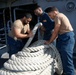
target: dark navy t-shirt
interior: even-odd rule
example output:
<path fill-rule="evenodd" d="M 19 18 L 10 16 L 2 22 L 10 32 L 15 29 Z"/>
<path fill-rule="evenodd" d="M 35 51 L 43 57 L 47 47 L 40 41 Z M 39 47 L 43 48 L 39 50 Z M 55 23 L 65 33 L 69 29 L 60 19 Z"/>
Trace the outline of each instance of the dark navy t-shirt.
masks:
<path fill-rule="evenodd" d="M 39 18 L 39 21 L 42 22 L 42 23 L 46 30 L 44 33 L 43 39 L 45 40 L 49 40 L 51 36 L 52 31 L 54 28 L 55 24 L 53 20 L 51 19 L 50 18 L 47 14 L 47 13 L 44 12 Z"/>

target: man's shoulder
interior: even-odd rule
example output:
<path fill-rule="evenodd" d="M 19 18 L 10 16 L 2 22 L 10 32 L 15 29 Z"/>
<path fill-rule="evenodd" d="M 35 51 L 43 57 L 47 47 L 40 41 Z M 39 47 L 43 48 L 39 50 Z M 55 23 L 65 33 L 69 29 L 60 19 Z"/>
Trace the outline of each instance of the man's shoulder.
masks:
<path fill-rule="evenodd" d="M 20 19 L 17 20 L 16 21 L 15 19 L 14 24 L 18 24 L 17 23 L 19 24 L 22 23 Z"/>
<path fill-rule="evenodd" d="M 21 20 L 16 20 L 15 22 L 14 20 L 13 27 L 19 28 L 23 28 L 23 24 L 22 24 Z"/>
<path fill-rule="evenodd" d="M 63 13 L 58 13 L 56 17 L 60 17 L 65 16 Z"/>
<path fill-rule="evenodd" d="M 47 13 L 43 13 L 41 17 L 39 18 L 43 20 L 46 19 L 50 19 Z"/>
<path fill-rule="evenodd" d="M 48 14 L 44 12 L 42 16 L 47 17 L 48 17 Z"/>

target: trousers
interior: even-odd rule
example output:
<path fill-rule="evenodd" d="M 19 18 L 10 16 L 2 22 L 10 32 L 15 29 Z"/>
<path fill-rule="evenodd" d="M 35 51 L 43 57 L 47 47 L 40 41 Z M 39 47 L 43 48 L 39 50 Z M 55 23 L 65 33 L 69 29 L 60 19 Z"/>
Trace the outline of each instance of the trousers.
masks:
<path fill-rule="evenodd" d="M 20 52 L 24 46 L 25 45 L 21 42 L 23 41 L 17 40 L 15 40 L 9 36 L 7 36 L 7 41 L 9 50 L 8 51 L 10 57 L 12 54 L 16 54 L 19 50 Z"/>
<path fill-rule="evenodd" d="M 57 47 L 57 48 L 59 51 L 61 57 L 63 68 L 63 72 L 64 70 L 65 75 L 75 75 L 74 70 L 73 57 L 73 50 L 75 42 L 74 36 L 74 32 L 68 32 L 61 35 L 58 35 L 58 38 L 56 43 Z"/>

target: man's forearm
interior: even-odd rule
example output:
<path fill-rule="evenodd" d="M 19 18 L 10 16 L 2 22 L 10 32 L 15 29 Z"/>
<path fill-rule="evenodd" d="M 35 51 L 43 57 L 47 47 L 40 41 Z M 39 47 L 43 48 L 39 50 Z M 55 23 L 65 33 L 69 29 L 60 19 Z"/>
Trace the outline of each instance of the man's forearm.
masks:
<path fill-rule="evenodd" d="M 56 39 L 57 35 L 57 33 L 55 32 L 53 32 L 51 37 L 49 41 L 51 43 Z"/>
<path fill-rule="evenodd" d="M 30 36 L 27 34 L 20 34 L 15 36 L 20 39 L 24 38 L 28 38 Z"/>

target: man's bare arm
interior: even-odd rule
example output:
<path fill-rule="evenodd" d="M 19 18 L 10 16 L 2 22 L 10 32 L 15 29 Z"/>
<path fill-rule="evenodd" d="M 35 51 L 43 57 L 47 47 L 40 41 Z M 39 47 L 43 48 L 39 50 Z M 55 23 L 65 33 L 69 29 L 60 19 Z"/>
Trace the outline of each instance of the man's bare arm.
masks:
<path fill-rule="evenodd" d="M 21 29 L 17 28 L 14 28 L 14 33 L 17 38 L 28 38 L 30 36 L 27 34 L 23 34 L 21 33 Z"/>

